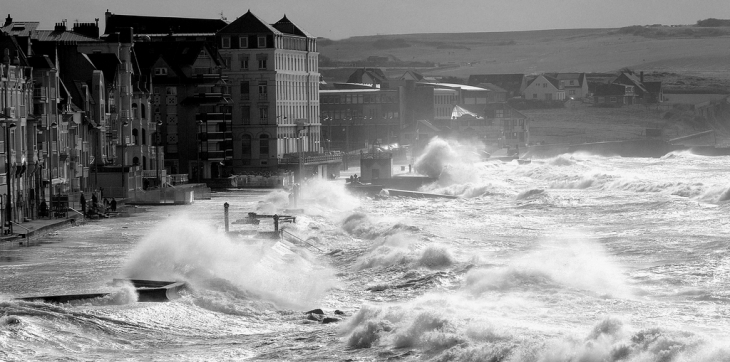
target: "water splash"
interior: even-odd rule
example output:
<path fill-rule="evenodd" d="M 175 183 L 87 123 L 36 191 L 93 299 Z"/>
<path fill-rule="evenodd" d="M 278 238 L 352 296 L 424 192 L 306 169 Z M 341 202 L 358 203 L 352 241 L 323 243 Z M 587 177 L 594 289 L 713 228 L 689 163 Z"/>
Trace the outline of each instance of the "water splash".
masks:
<path fill-rule="evenodd" d="M 138 279 L 169 280 L 185 280 L 198 289 L 220 291 L 224 292 L 233 290 L 244 298 L 253 298 L 271 302 L 281 307 L 304 309 L 316 304 L 328 289 L 336 284 L 332 271 L 328 268 L 312 264 L 293 254 L 282 256 L 270 248 L 274 241 L 261 241 L 247 242 L 243 240 L 234 240 L 225 235 L 219 233 L 207 224 L 182 216 L 166 221 L 144 238 L 133 252 L 124 269 L 127 276 Z"/>

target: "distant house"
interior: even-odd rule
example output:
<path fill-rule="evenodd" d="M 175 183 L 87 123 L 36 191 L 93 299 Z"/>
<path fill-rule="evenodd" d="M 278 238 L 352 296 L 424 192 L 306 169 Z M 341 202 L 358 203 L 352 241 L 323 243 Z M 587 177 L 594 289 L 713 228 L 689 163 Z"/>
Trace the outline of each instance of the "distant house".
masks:
<path fill-rule="evenodd" d="M 545 74 L 558 80 L 561 84 L 566 93 L 567 99 L 580 99 L 588 96 L 589 94 L 588 84 L 585 73 L 553 73 L 551 74 Z"/>
<path fill-rule="evenodd" d="M 640 72 L 639 77 L 635 74 L 626 72 L 622 72 L 613 82 L 613 84 L 621 84 L 635 87 L 634 88 L 634 92 L 639 101 L 643 103 L 655 103 L 663 101 L 663 88 L 661 82 L 644 82 L 644 73 Z"/>
<path fill-rule="evenodd" d="M 487 126 L 496 126 L 497 130 L 495 134 L 494 128 L 490 128 L 491 132 L 487 134 L 485 141 L 493 144 L 496 138 L 497 144 L 502 147 L 506 147 L 510 148 L 514 146 L 524 145 L 530 143 L 529 130 L 529 121 L 528 117 L 511 107 L 506 103 L 493 103 L 486 106 L 484 112 L 484 116 Z"/>
<path fill-rule="evenodd" d="M 566 93 L 558 79 L 545 75 L 539 75 L 529 83 L 523 92 L 523 98 L 527 100 L 542 100 L 546 101 L 561 100 L 565 100 L 565 93 Z"/>
<path fill-rule="evenodd" d="M 397 79 L 399 80 L 403 80 L 424 81 L 424 76 L 419 73 L 416 72 L 411 70 L 407 70 L 402 76 Z"/>
<path fill-rule="evenodd" d="M 605 84 L 597 85 L 594 93 L 593 94 L 593 100 L 595 105 L 612 106 L 632 105 L 638 102 L 638 97 L 635 91 L 635 86 L 631 85 L 619 84 L 613 83 L 611 84 Z"/>
<path fill-rule="evenodd" d="M 468 84 L 475 86 L 481 83 L 490 83 L 499 87 L 507 91 L 507 95 L 509 98 L 521 96 L 526 85 L 525 74 L 480 74 L 478 75 L 469 75 Z"/>
<path fill-rule="evenodd" d="M 351 74 L 346 83 L 355 83 L 377 85 L 383 85 L 388 83 L 388 79 L 381 69 L 377 68 L 360 68 Z"/>

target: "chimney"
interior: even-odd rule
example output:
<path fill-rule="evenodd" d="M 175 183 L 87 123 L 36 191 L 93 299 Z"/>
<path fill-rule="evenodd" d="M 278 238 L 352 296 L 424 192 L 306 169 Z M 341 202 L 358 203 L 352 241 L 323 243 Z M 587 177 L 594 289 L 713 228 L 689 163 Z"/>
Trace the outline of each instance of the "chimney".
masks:
<path fill-rule="evenodd" d="M 54 29 L 55 32 L 65 32 L 66 30 L 66 26 L 65 19 L 64 21 L 60 23 L 56 23 Z"/>
<path fill-rule="evenodd" d="M 98 18 L 96 23 L 74 23 L 73 31 L 80 34 L 97 39 L 99 38 Z"/>
<path fill-rule="evenodd" d="M 11 17 L 9 13 L 5 21 L 4 26 L 7 26 L 13 23 L 13 19 Z"/>
<path fill-rule="evenodd" d="M 644 81 L 644 73 L 642 70 L 640 73 L 640 81 L 643 85 Z"/>

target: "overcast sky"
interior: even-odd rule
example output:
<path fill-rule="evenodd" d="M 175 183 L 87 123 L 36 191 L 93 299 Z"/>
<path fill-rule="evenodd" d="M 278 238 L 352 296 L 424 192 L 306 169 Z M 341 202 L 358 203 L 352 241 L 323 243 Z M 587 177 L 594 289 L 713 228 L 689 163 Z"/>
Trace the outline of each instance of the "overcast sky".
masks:
<path fill-rule="evenodd" d="M 730 18 L 730 0 L 428 0 L 206 0 L 27 0 L 1 0 L 0 13 L 4 18 L 8 13 L 15 21 L 41 21 L 41 29 L 51 29 L 55 23 L 65 19 L 71 24 L 75 21 L 92 22 L 99 17 L 103 32 L 105 10 L 116 14 L 185 17 L 220 18 L 221 12 L 230 22 L 250 10 L 265 21 L 273 24 L 285 14 L 294 22 L 315 36 L 337 39 L 360 35 L 457 32 L 490 32 L 576 28 L 606 28 L 652 24 L 693 24 L 698 20 L 708 18 Z"/>

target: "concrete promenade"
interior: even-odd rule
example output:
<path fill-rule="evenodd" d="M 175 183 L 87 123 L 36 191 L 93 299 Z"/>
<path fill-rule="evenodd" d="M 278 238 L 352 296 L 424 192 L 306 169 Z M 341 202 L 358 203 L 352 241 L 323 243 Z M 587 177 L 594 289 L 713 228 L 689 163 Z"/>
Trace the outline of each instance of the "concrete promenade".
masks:
<path fill-rule="evenodd" d="M 84 222 L 80 215 L 70 215 L 66 218 L 46 219 L 37 219 L 21 223 L 20 225 L 16 224 L 13 225 L 13 235 L 0 235 L 0 243 L 9 242 L 21 242 L 27 238 L 40 235 L 73 225 L 78 222 Z"/>

